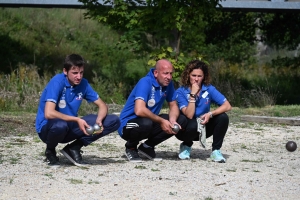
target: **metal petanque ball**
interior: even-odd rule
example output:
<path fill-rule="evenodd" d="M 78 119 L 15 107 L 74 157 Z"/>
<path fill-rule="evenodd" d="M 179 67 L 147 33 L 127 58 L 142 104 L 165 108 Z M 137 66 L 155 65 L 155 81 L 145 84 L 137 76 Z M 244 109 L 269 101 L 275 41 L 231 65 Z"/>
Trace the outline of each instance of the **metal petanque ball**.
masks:
<path fill-rule="evenodd" d="M 286 144 L 286 149 L 291 152 L 295 151 L 297 148 L 297 144 L 293 141 L 288 141 Z"/>
<path fill-rule="evenodd" d="M 178 125 L 176 124 L 175 123 L 172 129 L 175 133 L 178 133 L 180 129 Z"/>
<path fill-rule="evenodd" d="M 94 127 L 92 126 L 88 126 L 90 127 L 86 128 L 86 132 L 91 135 L 94 133 Z"/>
<path fill-rule="evenodd" d="M 100 126 L 97 124 L 96 124 L 92 127 L 94 127 L 94 131 L 96 132 L 100 130 L 101 130 L 101 126 Z"/>

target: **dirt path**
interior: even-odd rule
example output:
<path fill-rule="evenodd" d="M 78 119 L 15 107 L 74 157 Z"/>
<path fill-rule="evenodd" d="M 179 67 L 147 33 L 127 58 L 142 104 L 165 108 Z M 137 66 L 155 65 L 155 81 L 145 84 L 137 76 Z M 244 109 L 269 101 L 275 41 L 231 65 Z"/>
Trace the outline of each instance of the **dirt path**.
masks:
<path fill-rule="evenodd" d="M 228 199 L 284 199 L 295 200 L 299 198 L 300 190 L 300 153 L 299 148 L 294 152 L 288 152 L 285 148 L 285 143 L 291 139 L 300 145 L 300 126 L 263 125 L 252 123 L 231 123 L 222 148 L 222 152 L 227 159 L 227 164 L 214 163 L 209 160 L 210 150 L 204 150 L 197 141 L 193 144 L 192 159 L 183 161 L 176 158 L 180 142 L 174 137 L 157 146 L 156 150 L 159 157 L 163 158 L 162 162 L 146 161 L 138 164 L 128 162 L 124 156 L 124 142 L 115 132 L 105 137 L 90 146 L 83 148 L 85 160 L 92 164 L 88 167 L 81 168 L 74 166 L 59 153 L 62 166 L 58 168 L 50 168 L 43 161 L 43 155 L 45 146 L 34 133 L 27 135 L 17 134 L 6 137 L 2 136 L 0 140 L 0 199 L 6 200 L 19 199 L 145 199 Z M 211 146 L 211 137 L 206 142 Z M 60 144 L 58 150 L 64 147 Z"/>

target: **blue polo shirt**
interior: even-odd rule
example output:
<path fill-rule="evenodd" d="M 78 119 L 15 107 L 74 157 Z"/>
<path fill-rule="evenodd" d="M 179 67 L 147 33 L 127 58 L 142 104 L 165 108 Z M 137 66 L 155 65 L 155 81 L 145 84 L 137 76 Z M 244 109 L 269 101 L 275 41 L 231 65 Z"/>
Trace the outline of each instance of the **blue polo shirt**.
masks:
<path fill-rule="evenodd" d="M 146 103 L 146 107 L 153 113 L 157 115 L 159 114 L 165 100 L 169 102 L 175 101 L 175 90 L 172 80 L 169 85 L 164 87 L 160 86 L 156 80 L 153 73 L 154 68 L 152 68 L 145 77 L 141 78 L 134 88 L 129 96 L 125 105 L 121 112 L 120 117 L 121 125 L 118 130 L 119 133 L 122 137 L 122 129 L 126 124 L 128 120 L 139 117 L 134 113 L 135 100 L 140 99 Z"/>
<path fill-rule="evenodd" d="M 45 117 L 44 111 L 46 102 L 52 102 L 56 104 L 56 110 L 64 114 L 72 116 L 78 116 L 78 111 L 83 99 L 86 99 L 89 103 L 98 100 L 99 96 L 92 88 L 86 79 L 83 78 L 79 85 L 71 86 L 67 79 L 65 74 L 61 73 L 54 76 L 49 82 L 46 86 L 41 95 L 37 113 L 36 120 L 35 124 L 37 133 L 41 133 L 40 132 L 43 126 L 47 123 L 47 119 Z"/>
<path fill-rule="evenodd" d="M 196 98 L 196 102 L 195 104 L 196 108 L 195 113 L 193 118 L 196 118 L 210 111 L 210 107 L 211 103 L 215 103 L 219 106 L 221 105 L 227 100 L 224 95 L 219 92 L 214 86 L 210 85 L 206 86 L 207 85 L 202 85 L 202 88 L 200 92 L 200 97 Z M 176 98 L 180 111 L 183 108 L 188 106 L 188 102 L 190 95 L 191 92 L 189 87 L 186 87 L 182 86 L 176 90 Z"/>

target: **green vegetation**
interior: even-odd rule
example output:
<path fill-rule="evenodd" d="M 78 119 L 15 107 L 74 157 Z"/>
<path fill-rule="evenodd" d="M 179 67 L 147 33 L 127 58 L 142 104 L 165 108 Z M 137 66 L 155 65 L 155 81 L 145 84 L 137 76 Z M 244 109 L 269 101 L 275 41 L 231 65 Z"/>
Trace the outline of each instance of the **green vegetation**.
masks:
<path fill-rule="evenodd" d="M 72 178 L 70 179 L 66 179 L 72 184 L 81 184 L 84 182 L 82 180 Z"/>
<path fill-rule="evenodd" d="M 0 17 L 0 57 L 2 64 L 0 75 L 0 111 L 11 112 L 26 112 L 35 113 L 41 92 L 52 76 L 56 73 L 61 72 L 63 60 L 67 54 L 76 53 L 83 55 L 88 64 L 85 70 L 85 76 L 106 103 L 110 105 L 110 112 L 119 111 L 133 87 L 141 77 L 145 75 L 152 66 L 155 59 L 167 57 L 172 61 L 177 71 L 173 74 L 177 87 L 179 82 L 180 71 L 186 62 L 196 57 L 206 60 L 211 64 L 212 82 L 227 98 L 235 108 L 232 112 L 242 112 L 238 109 L 248 108 L 247 112 L 251 113 L 251 107 L 260 115 L 283 116 L 298 116 L 296 107 L 283 107 L 274 105 L 291 105 L 300 103 L 300 97 L 297 92 L 300 86 L 299 78 L 300 74 L 300 68 L 290 64 L 287 59 L 280 59 L 275 62 L 256 63 L 253 50 L 255 46 L 250 42 L 251 38 L 247 38 L 248 32 L 238 31 L 242 25 L 240 21 L 247 22 L 245 26 L 252 30 L 252 26 L 248 26 L 255 14 L 251 13 L 221 13 L 210 12 L 208 16 L 214 16 L 208 24 L 209 17 L 204 17 L 198 25 L 206 27 L 205 31 L 195 30 L 199 35 L 197 40 L 183 36 L 181 51 L 184 54 L 178 54 L 170 47 L 166 47 L 167 41 L 156 38 L 154 44 L 147 40 L 147 45 L 151 51 L 136 49 L 133 43 L 128 43 L 124 39 L 124 32 L 127 27 L 120 27 L 120 30 L 113 29 L 94 20 L 83 18 L 86 10 L 64 9 L 10 8 L 1 8 Z M 84 102 L 80 115 L 95 111 L 94 107 Z M 227 38 L 216 38 L 221 23 L 225 26 Z M 241 19 L 235 28 L 228 29 L 237 18 Z M 134 32 L 130 32 L 131 39 L 135 36 Z M 226 24 L 221 20 L 226 18 Z M 186 25 L 180 21 L 180 25 Z M 189 30 L 193 30 L 193 26 L 191 26 Z M 275 54 L 269 56 L 274 58 Z M 186 13 L 186 9 L 182 14 Z"/>

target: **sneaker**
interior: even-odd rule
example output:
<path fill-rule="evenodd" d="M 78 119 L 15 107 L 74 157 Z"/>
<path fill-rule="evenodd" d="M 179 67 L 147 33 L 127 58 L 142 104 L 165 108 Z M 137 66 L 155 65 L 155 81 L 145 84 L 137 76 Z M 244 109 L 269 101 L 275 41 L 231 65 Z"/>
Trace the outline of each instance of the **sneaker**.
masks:
<path fill-rule="evenodd" d="M 70 161 L 75 165 L 81 167 L 88 165 L 88 163 L 86 163 L 82 160 L 82 156 L 81 155 L 82 151 L 80 150 L 76 150 L 78 149 L 74 150 L 69 148 L 69 145 L 66 145 L 60 152 Z"/>
<path fill-rule="evenodd" d="M 45 154 L 46 158 L 45 161 L 48 162 L 49 167 L 50 166 L 60 166 L 59 159 L 56 155 L 55 149 L 54 151 L 52 151 L 48 149 L 46 149 Z"/>
<path fill-rule="evenodd" d="M 181 159 L 190 159 L 190 157 L 191 147 L 187 146 L 182 143 L 180 145 L 179 155 L 177 156 Z"/>
<path fill-rule="evenodd" d="M 149 148 L 144 147 L 143 142 L 138 148 L 138 152 L 142 155 L 151 160 L 154 160 L 156 158 L 156 154 L 154 150 L 155 149 L 151 147 L 147 147 Z"/>
<path fill-rule="evenodd" d="M 219 150 L 215 150 L 211 153 L 210 157 L 212 160 L 212 161 L 221 163 L 225 163 L 226 161 L 226 160 L 221 153 L 221 151 Z"/>
<path fill-rule="evenodd" d="M 139 155 L 137 149 L 132 149 L 126 148 L 125 153 L 127 157 L 130 162 L 142 162 L 142 160 Z"/>

